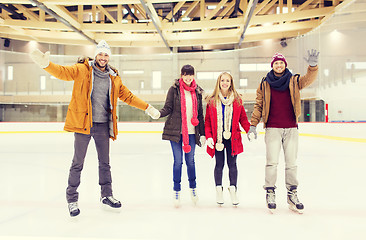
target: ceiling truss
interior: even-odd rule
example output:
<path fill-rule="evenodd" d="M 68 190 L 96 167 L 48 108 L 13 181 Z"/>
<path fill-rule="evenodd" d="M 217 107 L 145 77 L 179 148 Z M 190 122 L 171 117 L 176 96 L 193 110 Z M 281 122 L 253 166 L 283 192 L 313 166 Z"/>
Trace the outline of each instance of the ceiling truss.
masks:
<path fill-rule="evenodd" d="M 177 47 L 229 44 L 239 45 L 243 42 L 253 42 L 271 39 L 293 38 L 304 34 L 315 28 L 337 11 L 339 7 L 353 0 L 334 0 L 330 1 L 320 0 L 207 0 L 188 1 L 178 0 L 173 1 L 159 0 L 106 0 L 102 1 L 88 0 L 63 1 L 59 0 L 7 0 L 0 4 L 0 37 L 28 41 L 36 41 L 46 43 L 83 45 L 94 44 L 104 38 L 113 47 L 166 47 L 170 48 Z"/>

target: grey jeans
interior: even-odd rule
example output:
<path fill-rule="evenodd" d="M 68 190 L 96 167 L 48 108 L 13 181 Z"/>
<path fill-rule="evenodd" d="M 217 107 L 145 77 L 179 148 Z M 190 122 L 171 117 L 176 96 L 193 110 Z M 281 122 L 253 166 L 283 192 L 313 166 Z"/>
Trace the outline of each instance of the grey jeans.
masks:
<path fill-rule="evenodd" d="M 66 192 L 67 203 L 78 201 L 78 194 L 77 189 L 80 184 L 80 176 L 82 171 L 87 150 L 91 137 L 94 139 L 99 161 L 99 184 L 101 187 L 101 197 L 110 196 L 112 195 L 112 189 L 111 185 L 112 181 L 109 160 L 109 127 L 108 123 L 93 123 L 93 126 L 90 131 L 90 135 L 86 134 L 76 133 L 74 135 L 74 155 L 70 169 L 68 181 L 68 186 Z"/>
<path fill-rule="evenodd" d="M 264 188 L 271 187 L 275 187 L 276 182 L 277 178 L 277 169 L 281 147 L 282 146 L 284 152 L 285 164 L 285 176 L 286 188 L 289 190 L 292 185 L 297 187 L 298 183 L 297 178 L 297 166 L 296 164 L 298 148 L 298 128 L 266 128 L 265 131 L 266 155 L 265 180 Z"/>

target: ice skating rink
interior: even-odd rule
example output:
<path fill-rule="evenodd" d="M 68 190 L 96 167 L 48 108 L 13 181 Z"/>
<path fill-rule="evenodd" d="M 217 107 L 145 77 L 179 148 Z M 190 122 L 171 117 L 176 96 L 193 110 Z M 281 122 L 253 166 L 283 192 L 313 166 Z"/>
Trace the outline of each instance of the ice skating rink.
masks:
<path fill-rule="evenodd" d="M 69 217 L 65 195 L 68 173 L 73 153 L 73 133 L 62 132 L 63 123 L 0 123 L 0 239 L 12 240 L 49 239 L 53 240 L 128 239 L 210 239 L 302 239 L 306 240 L 323 239 L 364 239 L 364 231 L 366 224 L 366 195 L 365 184 L 366 154 L 366 123 L 300 123 L 299 128 L 300 133 L 298 161 L 299 197 L 305 206 L 305 212 L 302 216 L 289 210 L 286 201 L 283 156 L 280 161 L 277 185 L 277 212 L 271 215 L 266 208 L 265 199 L 265 192 L 262 187 L 264 180 L 265 155 L 264 134 L 259 134 L 257 141 L 249 142 L 243 133 L 244 152 L 238 156 L 238 197 L 241 203 L 236 209 L 231 205 L 227 189 L 228 185 L 227 167 L 224 171 L 225 204 L 219 208 L 215 202 L 215 188 L 213 174 L 214 162 L 201 147 L 196 149 L 197 188 L 199 197 L 198 206 L 193 206 L 189 195 L 186 170 L 184 165 L 182 179 L 182 204 L 180 208 L 174 208 L 172 202 L 172 153 L 169 142 L 161 140 L 162 123 L 120 123 L 118 140 L 111 143 L 111 161 L 114 196 L 122 202 L 122 209 L 120 213 L 104 211 L 100 206 L 96 151 L 93 140 L 90 143 L 82 176 L 79 203 L 81 214 L 76 218 Z"/>

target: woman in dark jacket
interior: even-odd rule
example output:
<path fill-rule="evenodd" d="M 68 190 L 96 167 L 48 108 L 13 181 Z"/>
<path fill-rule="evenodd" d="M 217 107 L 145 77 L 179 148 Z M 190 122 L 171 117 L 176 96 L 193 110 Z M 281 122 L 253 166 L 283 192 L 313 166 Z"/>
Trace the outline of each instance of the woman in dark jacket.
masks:
<path fill-rule="evenodd" d="M 164 140 L 169 140 L 172 148 L 174 160 L 173 170 L 174 192 L 174 203 L 177 208 L 180 204 L 181 177 L 183 158 L 183 150 L 187 167 L 187 171 L 191 196 L 193 203 L 196 203 L 198 199 L 196 189 L 196 183 L 195 162 L 194 158 L 195 150 L 195 145 L 201 146 L 204 145 L 205 137 L 202 100 L 203 89 L 196 84 L 194 77 L 195 72 L 193 66 L 189 65 L 184 65 L 181 70 L 181 78 L 175 81 L 169 89 L 164 107 L 160 111 L 161 117 L 168 116 L 164 128 L 162 138 Z"/>

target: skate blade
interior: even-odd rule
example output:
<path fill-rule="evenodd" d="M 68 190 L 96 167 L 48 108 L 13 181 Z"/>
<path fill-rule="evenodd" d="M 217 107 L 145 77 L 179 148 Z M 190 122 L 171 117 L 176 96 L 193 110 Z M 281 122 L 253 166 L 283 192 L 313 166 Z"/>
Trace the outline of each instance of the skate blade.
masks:
<path fill-rule="evenodd" d="M 268 211 L 272 214 L 275 214 L 276 210 L 277 209 L 269 209 L 268 207 Z"/>
<path fill-rule="evenodd" d="M 80 215 L 80 214 L 76 216 L 73 216 L 69 215 L 68 220 L 70 222 L 79 222 L 80 218 L 81 218 Z"/>
<path fill-rule="evenodd" d="M 221 202 L 217 202 L 217 204 L 219 207 L 223 207 L 221 206 L 225 203 Z"/>
<path fill-rule="evenodd" d="M 297 209 L 295 206 L 291 205 L 289 205 L 289 209 L 294 212 L 299 214 L 303 214 L 303 212 L 304 210 Z"/>
<path fill-rule="evenodd" d="M 173 204 L 175 208 L 180 208 L 181 205 L 179 201 L 174 201 Z"/>
<path fill-rule="evenodd" d="M 111 207 L 108 205 L 101 203 L 101 207 L 104 211 L 109 212 L 116 213 L 120 213 L 122 211 L 122 207 L 118 208 L 115 208 Z"/>

